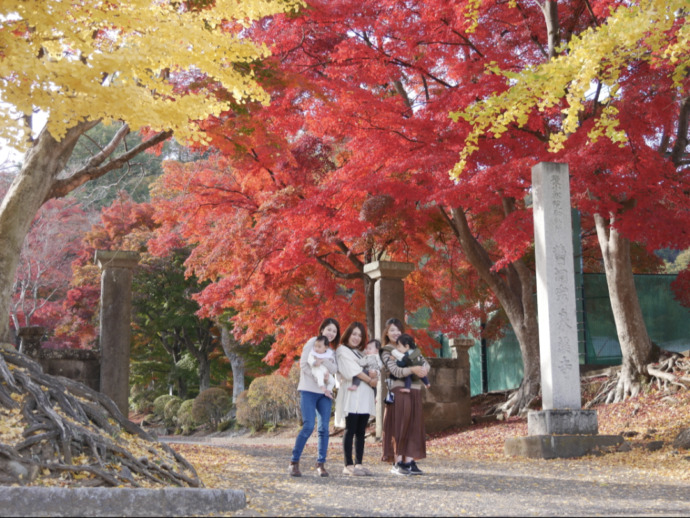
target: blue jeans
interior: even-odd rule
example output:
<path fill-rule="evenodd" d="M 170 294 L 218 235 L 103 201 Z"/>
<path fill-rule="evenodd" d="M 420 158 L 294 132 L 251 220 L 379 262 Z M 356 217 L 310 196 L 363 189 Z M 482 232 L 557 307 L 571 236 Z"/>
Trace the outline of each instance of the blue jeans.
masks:
<path fill-rule="evenodd" d="M 305 446 L 314 429 L 315 423 L 318 414 L 318 463 L 325 463 L 327 453 L 329 438 L 329 426 L 332 404 L 332 400 L 321 393 L 317 393 L 305 391 L 300 391 L 300 398 L 303 426 L 296 439 L 295 445 L 292 454 L 292 462 L 298 462 Z"/>

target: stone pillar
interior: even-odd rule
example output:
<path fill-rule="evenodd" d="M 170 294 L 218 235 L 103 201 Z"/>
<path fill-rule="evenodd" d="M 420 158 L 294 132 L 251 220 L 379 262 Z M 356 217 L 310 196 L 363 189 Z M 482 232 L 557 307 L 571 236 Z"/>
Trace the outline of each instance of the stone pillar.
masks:
<path fill-rule="evenodd" d="M 133 271 L 139 260 L 138 252 L 118 251 L 106 251 L 98 250 L 95 256 L 95 261 L 101 269 L 101 292 L 100 333 L 99 337 L 101 357 L 100 391 L 111 397 L 126 418 L 128 414 L 129 378 L 129 368 L 131 337 L 131 290 Z"/>
<path fill-rule="evenodd" d="M 47 330 L 45 327 L 37 326 L 30 326 L 26 327 L 20 327 L 17 334 L 20 340 L 19 352 L 20 352 L 34 359 L 38 358 L 38 354 L 41 348 L 41 341 Z"/>
<path fill-rule="evenodd" d="M 581 404 L 574 274 L 570 199 L 568 167 L 564 164 L 540 163 L 532 169 L 536 275 L 540 347 L 543 409 L 581 409 Z"/>
<path fill-rule="evenodd" d="M 377 261 L 364 265 L 363 271 L 375 282 L 374 291 L 375 322 L 374 337 L 381 340 L 384 323 L 390 318 L 397 318 L 404 323 L 405 312 L 404 299 L 404 284 L 403 279 L 414 270 L 414 265 L 410 263 L 387 261 Z M 382 435 L 383 417 L 383 404 L 386 394 L 386 387 L 381 378 L 377 387 L 378 398 L 376 409 L 376 438 L 380 439 Z"/>
<path fill-rule="evenodd" d="M 543 410 L 528 412 L 528 441 L 506 440 L 506 453 L 545 458 L 580 456 L 609 441 L 615 445 L 620 441 L 618 437 L 594 437 L 598 432 L 597 415 L 595 410 L 581 410 L 581 403 L 577 325 L 569 180 L 568 165 L 555 163 L 539 163 L 532 169 L 535 252 L 541 367 L 541 379 Z"/>
<path fill-rule="evenodd" d="M 542 399 L 543 411 L 528 413 L 528 435 L 561 434 L 596 434 L 598 430 L 596 410 L 581 410 L 581 402 L 577 323 L 569 177 L 567 164 L 541 163 L 532 168 L 535 253 L 540 346 Z"/>

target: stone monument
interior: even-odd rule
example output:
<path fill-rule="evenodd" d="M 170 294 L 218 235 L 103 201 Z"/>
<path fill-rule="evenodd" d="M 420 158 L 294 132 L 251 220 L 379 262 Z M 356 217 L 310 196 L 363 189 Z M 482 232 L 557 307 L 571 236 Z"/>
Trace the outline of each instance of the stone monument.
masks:
<path fill-rule="evenodd" d="M 540 458 L 573 457 L 584 455 L 596 447 L 616 445 L 623 442 L 621 436 L 599 436 L 596 410 L 581 410 L 581 402 L 573 254 L 568 165 L 555 163 L 540 163 L 532 168 L 534 233 L 539 328 L 542 410 L 528 412 L 528 437 L 508 439 L 505 444 L 506 454 Z"/>
<path fill-rule="evenodd" d="M 133 271 L 139 260 L 138 252 L 120 251 L 109 251 L 97 250 L 94 259 L 102 271 L 101 281 L 100 344 L 101 358 L 100 391 L 110 397 L 116 404 L 125 417 L 128 415 L 129 378 L 129 367 L 131 340 L 131 290 Z"/>

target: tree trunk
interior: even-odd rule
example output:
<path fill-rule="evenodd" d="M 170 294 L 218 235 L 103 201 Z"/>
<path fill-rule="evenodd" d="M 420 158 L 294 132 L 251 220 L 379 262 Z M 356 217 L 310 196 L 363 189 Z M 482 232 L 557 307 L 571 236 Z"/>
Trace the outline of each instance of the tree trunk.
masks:
<path fill-rule="evenodd" d="M 210 388 L 211 387 L 210 372 L 210 363 L 208 355 L 201 355 L 198 357 L 199 363 L 200 393 Z"/>
<path fill-rule="evenodd" d="M 83 168 L 64 178 L 59 177 L 70 157 L 79 138 L 89 130 L 101 122 L 97 120 L 81 122 L 67 130 L 62 140 L 58 141 L 44 128 L 35 140 L 26 155 L 20 171 L 13 181 L 0 206 L 0 314 L 9 315 L 11 303 L 12 291 L 21 250 L 33 220 L 42 204 L 49 199 L 64 196 L 86 182 L 99 177 L 126 164 L 129 160 L 145 150 L 171 137 L 171 132 L 161 132 L 131 149 L 114 158 L 111 157 L 130 129 L 125 125 L 116 134 L 108 145 L 90 160 Z M 0 340 L 9 341 L 10 335 L 8 318 L 0 318 Z"/>
<path fill-rule="evenodd" d="M 375 321 L 375 283 L 368 275 L 364 274 L 363 277 L 365 301 L 365 306 L 366 322 L 369 340 L 374 339 L 376 334 Z"/>
<path fill-rule="evenodd" d="M 451 226 L 469 263 L 473 266 L 481 278 L 490 288 L 501 304 L 516 335 L 520 348 L 524 370 L 523 377 L 519 389 L 499 411 L 504 412 L 509 416 L 525 412 L 532 400 L 538 396 L 540 387 L 540 363 L 539 338 L 535 292 L 535 274 L 521 261 L 516 261 L 498 272 L 492 271 L 493 264 L 486 251 L 472 234 L 464 211 L 460 208 L 453 208 L 451 212 L 452 219 L 441 209 L 442 214 Z"/>
<path fill-rule="evenodd" d="M 12 290 L 22 246 L 35 216 L 51 190 L 55 181 L 70 157 L 79 137 L 98 123 L 92 122 L 83 122 L 68 130 L 64 138 L 59 143 L 44 129 L 39 135 L 27 153 L 20 171 L 12 183 L 0 206 L 0 315 L 9 315 L 11 302 Z M 10 341 L 8 318 L 3 316 L 0 320 L 0 341 Z"/>
<path fill-rule="evenodd" d="M 613 226 L 614 220 L 607 221 L 599 214 L 594 215 L 598 238 L 603 258 L 610 300 L 622 355 L 622 366 L 616 390 L 610 394 L 609 400 L 617 402 L 636 395 L 640 389 L 640 376 L 647 376 L 647 364 L 653 360 L 653 351 L 652 344 L 646 329 L 634 282 L 630 254 L 630 243 L 628 239 L 620 235 Z"/>
<path fill-rule="evenodd" d="M 200 324 L 197 328 L 196 337 L 189 337 L 183 328 L 180 333 L 181 341 L 187 350 L 194 356 L 198 363 L 199 385 L 199 391 L 202 392 L 211 387 L 210 372 L 210 361 L 209 356 L 216 345 L 210 332 L 211 324 Z M 195 347 L 195 341 L 199 341 L 199 346 Z"/>
<path fill-rule="evenodd" d="M 233 404 L 236 403 L 238 397 L 245 389 L 245 360 L 233 349 L 239 344 L 234 338 L 226 326 L 221 325 L 221 342 L 223 350 L 227 358 L 229 359 L 233 377 L 233 391 L 232 398 Z"/>

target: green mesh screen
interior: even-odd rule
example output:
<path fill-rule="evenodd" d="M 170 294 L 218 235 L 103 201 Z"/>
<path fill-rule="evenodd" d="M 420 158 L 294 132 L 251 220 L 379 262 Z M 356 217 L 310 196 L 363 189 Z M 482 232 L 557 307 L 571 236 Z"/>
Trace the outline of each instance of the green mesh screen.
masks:
<path fill-rule="evenodd" d="M 680 305 L 673 297 L 670 285 L 676 275 L 635 275 L 635 284 L 646 327 L 651 340 L 664 349 L 678 352 L 690 349 L 690 310 Z M 584 303 L 585 364 L 619 364 L 621 360 L 621 353 L 610 303 L 605 274 L 585 274 L 583 287 Z"/>
<path fill-rule="evenodd" d="M 586 274 L 576 276 L 582 280 L 577 288 L 579 344 L 580 363 L 595 365 L 617 365 L 621 363 L 621 354 L 604 274 Z M 690 309 L 681 306 L 673 297 L 670 285 L 676 275 L 635 275 L 635 284 L 650 339 L 663 349 L 679 352 L 690 350 Z M 486 371 L 489 391 L 510 390 L 518 387 L 522 378 L 523 368 L 519 345 L 512 329 L 508 329 L 502 339 L 489 343 L 486 349 Z M 483 393 L 481 347 L 478 341 L 469 351 L 471 395 Z"/>

